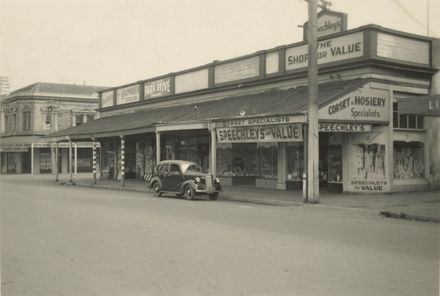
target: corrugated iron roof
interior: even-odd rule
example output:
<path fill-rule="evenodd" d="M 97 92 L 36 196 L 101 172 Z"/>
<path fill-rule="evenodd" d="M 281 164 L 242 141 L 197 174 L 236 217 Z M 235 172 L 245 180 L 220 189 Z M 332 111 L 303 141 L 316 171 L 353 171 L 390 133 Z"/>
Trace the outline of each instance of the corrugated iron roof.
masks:
<path fill-rule="evenodd" d="M 287 89 L 274 89 L 259 93 L 246 95 L 234 96 L 214 101 L 200 102 L 157 109 L 145 110 L 131 113 L 105 117 L 88 122 L 82 125 L 70 128 L 50 134 L 48 137 L 60 137 L 69 136 L 76 137 L 80 136 L 89 137 L 92 135 L 99 138 L 99 134 L 117 133 L 124 134 L 125 131 L 151 127 L 156 123 L 174 123 L 192 121 L 203 121 L 207 120 L 238 117 L 241 111 L 245 111 L 246 116 L 255 116 L 291 114 L 296 114 L 307 111 L 308 97 L 308 93 L 307 86 Z M 320 84 L 318 93 L 319 103 L 321 105 L 338 98 L 355 89 L 359 88 L 369 80 L 367 79 L 355 79 L 347 81 L 338 81 Z"/>

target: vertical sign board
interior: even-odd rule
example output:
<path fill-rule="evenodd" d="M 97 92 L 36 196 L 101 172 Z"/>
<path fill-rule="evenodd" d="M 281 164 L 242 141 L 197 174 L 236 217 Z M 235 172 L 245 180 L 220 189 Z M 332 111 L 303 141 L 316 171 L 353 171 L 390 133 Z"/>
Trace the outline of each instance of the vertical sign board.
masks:
<path fill-rule="evenodd" d="M 166 96 L 171 94 L 171 78 L 163 78 L 165 79 L 156 80 L 148 82 L 145 82 L 144 87 L 144 100 L 160 97 Z"/>
<path fill-rule="evenodd" d="M 389 92 L 384 90 L 372 89 L 368 84 L 320 108 L 319 113 L 319 120 L 335 120 L 341 122 L 366 122 L 389 123 Z"/>
<path fill-rule="evenodd" d="M 129 103 L 139 101 L 139 86 L 137 83 L 136 85 L 125 87 L 117 90 L 117 95 L 116 99 L 117 105 Z"/>
<path fill-rule="evenodd" d="M 358 32 L 342 36 L 324 40 L 318 41 L 318 64 L 323 64 L 356 58 L 364 56 L 364 32 Z M 295 70 L 305 68 L 308 66 L 308 44 L 297 46 L 286 49 L 286 70 Z"/>
<path fill-rule="evenodd" d="M 402 61 L 428 65 L 430 64 L 430 49 L 429 42 L 427 41 L 416 40 L 399 36 L 378 32 L 377 35 L 377 55 L 381 57 L 394 59 Z"/>
<path fill-rule="evenodd" d="M 103 108 L 113 106 L 113 98 L 114 94 L 113 90 L 111 91 L 102 92 L 101 97 L 101 107 Z"/>
<path fill-rule="evenodd" d="M 203 89 L 207 89 L 209 86 L 208 68 L 198 70 L 182 74 L 176 75 L 175 80 L 175 94 L 181 93 Z"/>
<path fill-rule="evenodd" d="M 214 78 L 215 84 L 219 84 L 234 81 L 241 80 L 254 77 L 258 77 L 260 73 L 260 67 L 259 56 L 249 58 L 233 62 L 219 65 L 215 66 L 214 72 L 215 72 Z"/>

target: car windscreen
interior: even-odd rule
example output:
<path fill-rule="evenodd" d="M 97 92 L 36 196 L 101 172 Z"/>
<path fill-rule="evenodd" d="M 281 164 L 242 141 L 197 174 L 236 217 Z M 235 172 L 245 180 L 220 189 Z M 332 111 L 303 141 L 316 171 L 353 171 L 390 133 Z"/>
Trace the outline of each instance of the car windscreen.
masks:
<path fill-rule="evenodd" d="M 182 171 L 185 172 L 202 172 L 202 169 L 200 165 L 196 164 L 182 164 Z"/>

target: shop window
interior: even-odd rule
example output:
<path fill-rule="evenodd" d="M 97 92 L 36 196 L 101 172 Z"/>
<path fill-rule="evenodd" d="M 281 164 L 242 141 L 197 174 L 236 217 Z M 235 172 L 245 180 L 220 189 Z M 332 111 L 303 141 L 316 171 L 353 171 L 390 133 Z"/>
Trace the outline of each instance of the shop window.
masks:
<path fill-rule="evenodd" d="M 29 109 L 25 107 L 22 113 L 23 125 L 23 130 L 25 131 L 29 131 L 30 129 L 30 127 L 31 113 Z"/>
<path fill-rule="evenodd" d="M 423 121 L 423 116 L 419 115 L 411 114 L 400 114 L 398 111 L 398 103 L 394 102 L 393 105 L 393 127 L 395 128 L 408 129 L 422 129 L 424 128 Z"/>
<path fill-rule="evenodd" d="M 342 146 L 338 145 L 332 145 L 334 146 L 329 146 L 328 153 L 328 182 L 331 183 L 342 183 L 342 173 L 343 165 L 342 160 L 343 162 L 342 151 Z"/>
<path fill-rule="evenodd" d="M 302 176 L 304 172 L 304 147 L 302 143 L 287 143 L 287 180 L 300 181 L 302 180 Z"/>
<path fill-rule="evenodd" d="M 394 179 L 419 179 L 424 177 L 424 152 L 423 143 L 417 142 L 394 142 Z"/>
<path fill-rule="evenodd" d="M 40 149 L 39 159 L 40 173 L 51 173 L 52 169 L 51 155 L 49 150 L 45 148 L 44 149 Z"/>
<path fill-rule="evenodd" d="M 352 153 L 351 170 L 352 180 L 362 181 L 369 180 L 378 180 L 382 181 L 385 180 L 385 145 L 377 144 L 359 144 L 352 146 Z"/>
<path fill-rule="evenodd" d="M 217 174 L 224 177 L 231 176 L 258 176 L 257 147 L 255 143 L 235 143 L 233 144 L 218 144 L 217 151 Z"/>
<path fill-rule="evenodd" d="M 258 151 L 259 167 L 259 176 L 262 178 L 277 178 L 278 172 L 277 168 L 278 162 L 278 154 L 277 143 L 258 143 L 257 146 Z"/>
<path fill-rule="evenodd" d="M 80 125 L 84 123 L 83 116 L 83 114 L 78 114 L 80 115 L 75 115 L 75 124 L 76 126 Z"/>

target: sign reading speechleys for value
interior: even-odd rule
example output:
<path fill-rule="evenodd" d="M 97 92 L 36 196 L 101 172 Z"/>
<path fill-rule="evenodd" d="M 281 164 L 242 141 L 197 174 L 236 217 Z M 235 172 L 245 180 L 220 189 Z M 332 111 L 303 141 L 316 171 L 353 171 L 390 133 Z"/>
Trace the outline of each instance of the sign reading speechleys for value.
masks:
<path fill-rule="evenodd" d="M 217 139 L 219 143 L 241 143 L 264 142 L 296 142 L 303 141 L 302 127 L 301 124 L 284 124 L 282 125 L 258 126 L 247 126 L 231 128 L 217 128 Z"/>

